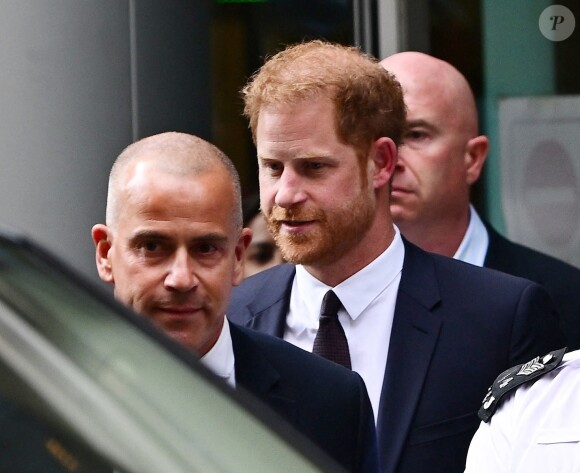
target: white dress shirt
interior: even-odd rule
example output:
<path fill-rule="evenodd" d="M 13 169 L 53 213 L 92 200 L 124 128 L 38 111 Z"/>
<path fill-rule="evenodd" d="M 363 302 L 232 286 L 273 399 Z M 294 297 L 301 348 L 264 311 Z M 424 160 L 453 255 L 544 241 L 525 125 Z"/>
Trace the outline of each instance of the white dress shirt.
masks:
<path fill-rule="evenodd" d="M 473 439 L 468 453 L 466 473 L 580 473 L 580 350 L 566 354 L 561 365 L 533 382 L 521 386 L 506 400 L 500 406 L 489 422 L 481 424 Z"/>
<path fill-rule="evenodd" d="M 393 241 L 383 253 L 363 269 L 338 285 L 332 288 L 344 306 L 338 313 L 339 319 L 343 327 L 349 346 L 352 369 L 360 374 L 366 384 L 376 421 L 378 414 L 380 397 L 386 364 L 395 306 L 404 258 L 404 246 L 399 231 L 395 226 L 395 236 Z M 319 316 L 322 300 L 326 292 L 331 288 L 310 275 L 303 266 L 297 265 L 292 288 L 289 312 L 286 319 L 285 340 L 308 351 L 312 350 L 319 323 Z"/>
<path fill-rule="evenodd" d="M 235 361 L 232 342 L 228 320 L 224 316 L 224 323 L 219 337 L 214 345 L 199 361 L 218 376 L 234 387 L 236 386 L 235 373 Z"/>
<path fill-rule="evenodd" d="M 482 221 L 474 207 L 470 204 L 470 222 L 464 237 L 453 258 L 478 266 L 482 267 L 484 263 L 489 244 L 489 235 Z"/>

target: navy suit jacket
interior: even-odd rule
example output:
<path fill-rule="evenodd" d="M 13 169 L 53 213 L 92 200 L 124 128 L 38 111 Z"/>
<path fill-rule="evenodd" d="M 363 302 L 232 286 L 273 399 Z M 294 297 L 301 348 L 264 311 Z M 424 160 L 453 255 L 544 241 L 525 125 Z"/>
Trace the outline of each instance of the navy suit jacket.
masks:
<path fill-rule="evenodd" d="M 567 345 L 570 350 L 580 349 L 580 269 L 555 258 L 524 246 L 510 241 L 493 229 L 488 223 L 484 222 L 489 235 L 489 245 L 485 260 L 484 266 L 537 282 L 545 288 L 551 296 L 560 317 L 560 325 L 567 340 Z"/>
<path fill-rule="evenodd" d="M 348 471 L 374 473 L 379 471 L 377 447 L 373 413 L 364 382 L 359 375 L 345 368 L 294 346 L 277 338 L 268 336 L 230 324 L 235 360 L 236 385 L 241 386 L 268 405 Z"/>
<path fill-rule="evenodd" d="M 428 253 L 405 241 L 405 257 L 397 299 L 378 417 L 377 432 L 382 471 L 386 473 L 444 473 L 463 472 L 469 443 L 479 424 L 477 413 L 487 389 L 499 373 L 516 364 L 528 361 L 533 357 L 563 346 L 564 340 L 559 329 L 552 302 L 545 290 L 535 283 L 492 270 L 480 268 L 442 256 Z M 295 267 L 286 263 L 250 277 L 234 290 L 227 313 L 230 319 L 254 329 L 281 337 L 284 331 Z"/>

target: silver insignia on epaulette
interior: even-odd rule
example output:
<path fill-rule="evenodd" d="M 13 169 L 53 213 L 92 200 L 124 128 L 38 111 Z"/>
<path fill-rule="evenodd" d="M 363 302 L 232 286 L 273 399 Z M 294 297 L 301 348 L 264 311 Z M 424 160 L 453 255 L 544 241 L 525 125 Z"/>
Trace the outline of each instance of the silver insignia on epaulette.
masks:
<path fill-rule="evenodd" d="M 508 385 L 514 378 L 512 377 L 510 377 L 504 380 L 499 384 L 499 388 L 501 389 Z"/>
<path fill-rule="evenodd" d="M 539 362 L 539 357 L 535 358 L 529 362 L 525 363 L 520 369 L 516 375 L 523 375 L 527 376 L 533 373 L 542 369 L 544 369 L 545 365 L 543 363 Z"/>
<path fill-rule="evenodd" d="M 546 355 L 545 355 L 542 360 L 543 363 L 546 364 L 553 360 L 554 358 L 554 357 L 551 353 Z"/>
<path fill-rule="evenodd" d="M 496 397 L 492 396 L 490 398 L 486 400 L 483 404 L 483 408 L 486 409 L 488 409 L 495 400 L 495 398 Z"/>

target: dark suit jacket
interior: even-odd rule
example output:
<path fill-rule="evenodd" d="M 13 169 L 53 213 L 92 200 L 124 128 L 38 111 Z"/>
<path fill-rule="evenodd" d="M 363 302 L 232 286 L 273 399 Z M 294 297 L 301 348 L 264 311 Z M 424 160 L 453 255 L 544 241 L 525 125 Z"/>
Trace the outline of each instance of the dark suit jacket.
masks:
<path fill-rule="evenodd" d="M 510 241 L 501 235 L 486 222 L 484 222 L 489 235 L 489 245 L 485 260 L 484 266 L 537 282 L 545 288 L 552 298 L 560 317 L 560 325 L 571 350 L 580 349 L 580 269 L 547 255 Z"/>
<path fill-rule="evenodd" d="M 364 382 L 359 375 L 331 362 L 307 352 L 277 338 L 268 336 L 230 324 L 231 334 L 235 358 L 236 382 L 271 407 L 296 428 L 351 472 L 378 472 L 378 457 L 373 413 Z"/>
<path fill-rule="evenodd" d="M 396 305 L 378 417 L 377 431 L 382 472 L 443 473 L 463 472 L 469 443 L 479 424 L 477 413 L 487 389 L 499 373 L 512 366 L 561 346 L 564 342 L 558 327 L 551 300 L 545 291 L 535 283 L 426 252 L 405 241 L 405 257 Z M 247 279 L 235 289 L 227 313 L 232 320 L 257 330 L 282 337 L 295 268 L 291 265 L 281 265 Z"/>

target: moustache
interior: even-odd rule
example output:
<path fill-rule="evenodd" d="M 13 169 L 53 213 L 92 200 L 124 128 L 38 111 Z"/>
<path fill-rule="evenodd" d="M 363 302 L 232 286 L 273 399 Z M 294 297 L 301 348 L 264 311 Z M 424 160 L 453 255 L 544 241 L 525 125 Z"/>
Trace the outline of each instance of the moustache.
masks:
<path fill-rule="evenodd" d="M 321 221 L 325 221 L 326 217 L 323 211 L 314 209 L 305 209 L 283 208 L 278 206 L 274 206 L 266 217 L 271 223 L 290 222 Z"/>

